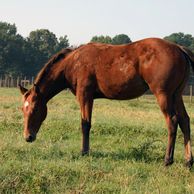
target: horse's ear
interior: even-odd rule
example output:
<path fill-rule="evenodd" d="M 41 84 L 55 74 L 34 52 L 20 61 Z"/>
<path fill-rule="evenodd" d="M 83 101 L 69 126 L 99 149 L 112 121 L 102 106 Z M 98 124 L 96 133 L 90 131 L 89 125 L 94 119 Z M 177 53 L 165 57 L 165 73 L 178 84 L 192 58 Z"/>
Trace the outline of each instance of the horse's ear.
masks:
<path fill-rule="evenodd" d="M 23 95 L 29 90 L 27 89 L 22 86 L 21 85 L 20 83 L 19 86 L 18 84 L 21 94 Z"/>
<path fill-rule="evenodd" d="M 39 86 L 36 84 L 35 83 L 33 88 L 36 94 L 39 94 L 40 92 Z"/>

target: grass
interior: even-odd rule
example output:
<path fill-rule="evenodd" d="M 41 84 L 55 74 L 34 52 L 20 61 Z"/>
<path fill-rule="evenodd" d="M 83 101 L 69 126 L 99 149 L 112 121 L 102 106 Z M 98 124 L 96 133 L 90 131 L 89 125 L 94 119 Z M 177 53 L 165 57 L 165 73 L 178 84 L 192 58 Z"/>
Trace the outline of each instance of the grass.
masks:
<path fill-rule="evenodd" d="M 18 90 L 14 89 L 1 89 L 0 90 L 0 193 L 37 193 L 121 193 L 125 194 L 146 193 L 160 193 L 171 194 L 194 193 L 194 169 L 189 170 L 184 167 L 184 160 L 183 137 L 179 129 L 178 131 L 175 154 L 175 163 L 171 166 L 167 168 L 163 166 L 163 161 L 167 140 L 167 131 L 163 116 L 159 109 L 155 99 L 151 96 L 146 96 L 130 101 L 126 101 L 96 100 L 94 105 L 91 135 L 91 152 L 89 156 L 83 157 L 80 155 L 81 143 L 80 116 L 79 107 L 74 97 L 69 92 L 63 92 L 51 100 L 48 105 L 48 115 L 38 134 L 36 142 L 29 144 L 25 142 L 22 136 L 22 130 L 23 116 L 20 110 L 21 102 L 21 97 Z M 194 104 L 190 104 L 185 97 L 186 106 L 191 118 L 191 126 L 194 127 Z"/>

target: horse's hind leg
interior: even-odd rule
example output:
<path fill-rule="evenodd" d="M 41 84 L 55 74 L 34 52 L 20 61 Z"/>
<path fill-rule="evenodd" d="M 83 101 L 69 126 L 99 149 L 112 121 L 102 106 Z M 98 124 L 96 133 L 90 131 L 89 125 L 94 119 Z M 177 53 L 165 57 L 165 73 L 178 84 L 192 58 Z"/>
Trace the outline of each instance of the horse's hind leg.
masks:
<path fill-rule="evenodd" d="M 159 93 L 161 94 L 157 94 L 156 97 L 162 112 L 164 114 L 168 129 L 168 142 L 165 157 L 165 164 L 166 166 L 172 164 L 173 162 L 174 151 L 176 138 L 178 122 L 178 118 L 175 112 L 173 102 L 173 98 L 170 96 L 164 93 Z"/>
<path fill-rule="evenodd" d="M 193 165 L 193 160 L 191 148 L 191 144 L 190 131 L 190 119 L 186 111 L 183 101 L 183 100 L 181 96 L 180 98 L 176 103 L 176 109 L 179 119 L 178 123 L 183 133 L 184 137 L 185 154 L 186 164 L 189 168 L 190 167 Z"/>

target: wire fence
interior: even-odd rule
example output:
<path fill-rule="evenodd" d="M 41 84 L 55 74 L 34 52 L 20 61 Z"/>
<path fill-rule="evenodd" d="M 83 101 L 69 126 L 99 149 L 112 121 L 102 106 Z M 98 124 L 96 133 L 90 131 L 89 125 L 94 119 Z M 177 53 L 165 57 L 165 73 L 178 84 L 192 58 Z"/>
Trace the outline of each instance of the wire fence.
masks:
<path fill-rule="evenodd" d="M 0 87 L 4 87 L 11 88 L 18 87 L 19 83 L 20 84 L 25 87 L 31 87 L 29 86 L 33 85 L 34 81 L 34 77 L 27 78 L 26 76 L 22 77 L 17 77 L 15 78 L 11 76 L 5 76 L 3 77 L 4 76 L 0 77 Z M 187 83 L 184 89 L 183 94 L 183 95 L 188 96 L 190 96 L 190 102 L 192 102 L 192 99 L 194 95 L 194 82 L 191 80 L 194 80 L 194 79 L 190 79 L 188 83 L 188 85 Z M 149 91 L 147 91 L 146 94 L 153 94 Z"/>
<path fill-rule="evenodd" d="M 22 77 L 17 77 L 15 78 L 11 76 L 5 76 L 3 77 L 4 76 L 0 77 L 0 87 L 7 87 L 9 88 L 14 87 L 18 87 L 19 83 L 20 84 L 25 87 L 27 87 L 33 84 L 34 82 L 34 77 L 28 78 L 26 76 Z"/>

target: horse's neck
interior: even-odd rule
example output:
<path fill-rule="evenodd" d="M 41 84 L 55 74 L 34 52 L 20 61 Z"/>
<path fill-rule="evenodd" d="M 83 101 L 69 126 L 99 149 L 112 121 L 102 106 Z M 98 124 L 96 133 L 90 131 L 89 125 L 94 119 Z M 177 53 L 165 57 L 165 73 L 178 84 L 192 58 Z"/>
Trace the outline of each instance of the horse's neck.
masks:
<path fill-rule="evenodd" d="M 63 72 L 64 71 L 57 71 L 57 72 L 52 69 L 50 69 L 50 70 L 45 76 L 44 74 L 44 78 L 42 78 L 40 83 L 38 84 L 40 91 L 47 102 L 53 97 L 57 94 L 64 89 L 65 89 L 65 76 Z"/>

